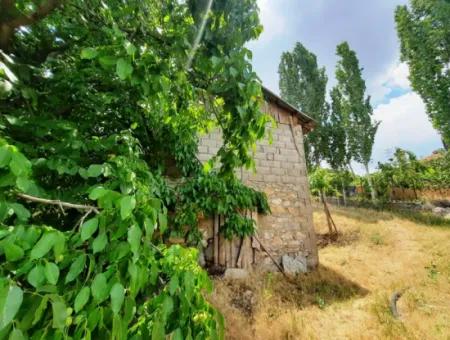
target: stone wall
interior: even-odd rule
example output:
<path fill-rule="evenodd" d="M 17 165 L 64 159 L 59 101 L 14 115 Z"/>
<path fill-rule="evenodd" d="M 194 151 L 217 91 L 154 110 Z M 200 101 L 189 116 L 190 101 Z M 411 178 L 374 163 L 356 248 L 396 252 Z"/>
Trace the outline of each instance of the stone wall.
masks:
<path fill-rule="evenodd" d="M 297 118 L 282 108 L 273 103 L 265 103 L 262 109 L 273 116 L 277 123 L 276 128 L 268 127 L 272 136 L 272 144 L 268 137 L 258 143 L 254 156 L 256 164 L 256 173 L 249 171 L 241 170 L 239 175 L 244 183 L 267 194 L 272 213 L 258 216 L 258 234 L 261 241 L 278 259 L 283 255 L 288 254 L 294 256 L 306 256 L 310 268 L 317 266 L 318 261 L 317 250 L 312 218 L 312 212 L 303 143 L 303 130 Z M 215 131 L 201 137 L 198 158 L 203 161 L 210 159 L 218 150 L 222 144 L 221 131 Z M 264 252 L 258 252 L 256 256 L 256 262 L 260 264 L 271 264 Z"/>

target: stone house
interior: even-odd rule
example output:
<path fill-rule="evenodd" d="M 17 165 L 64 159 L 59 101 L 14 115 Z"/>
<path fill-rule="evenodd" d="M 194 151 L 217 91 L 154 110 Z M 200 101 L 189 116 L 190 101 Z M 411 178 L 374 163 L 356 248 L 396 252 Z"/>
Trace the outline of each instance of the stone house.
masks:
<path fill-rule="evenodd" d="M 256 164 L 256 173 L 244 170 L 239 173 L 244 184 L 266 193 L 271 209 L 271 214 L 265 215 L 253 212 L 251 213 L 257 224 L 257 239 L 226 241 L 218 233 L 219 227 L 222 222 L 220 216 L 201 221 L 200 225 L 208 244 L 205 251 L 206 262 L 228 268 L 247 268 L 251 266 L 259 266 L 269 270 L 274 268 L 274 264 L 268 253 L 280 264 L 284 255 L 301 260 L 310 270 L 318 265 L 318 255 L 312 217 L 312 212 L 303 140 L 305 134 L 312 130 L 314 123 L 312 119 L 288 103 L 266 88 L 263 88 L 264 100 L 262 110 L 272 116 L 277 124 L 276 128 L 271 128 L 272 143 L 266 138 L 258 142 L 254 156 Z M 206 161 L 215 155 L 222 143 L 220 129 L 200 137 L 198 158 L 202 161 Z"/>

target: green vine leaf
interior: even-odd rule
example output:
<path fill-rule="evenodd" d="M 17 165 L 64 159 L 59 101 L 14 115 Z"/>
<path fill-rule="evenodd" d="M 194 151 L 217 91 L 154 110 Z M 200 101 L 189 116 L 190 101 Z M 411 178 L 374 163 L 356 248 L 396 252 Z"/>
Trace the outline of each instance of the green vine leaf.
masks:
<path fill-rule="evenodd" d="M 14 262 L 19 260 L 23 258 L 24 254 L 24 250 L 20 247 L 12 243 L 7 243 L 4 248 L 5 256 L 8 262 L 9 261 Z"/>
<path fill-rule="evenodd" d="M 41 265 L 37 265 L 28 273 L 27 278 L 28 282 L 34 287 L 37 288 L 41 286 L 44 283 L 45 279 L 45 271 L 43 266 Z"/>
<path fill-rule="evenodd" d="M 58 329 L 64 329 L 66 325 L 66 320 L 68 316 L 67 312 L 67 308 L 65 304 L 62 300 L 52 301 L 53 320 L 52 318 L 52 327 Z"/>
<path fill-rule="evenodd" d="M 109 294 L 106 277 L 103 273 L 101 273 L 96 275 L 92 283 L 91 288 L 92 295 L 94 299 L 97 303 L 99 303 L 103 301 L 107 298 Z"/>
<path fill-rule="evenodd" d="M 97 231 L 99 223 L 99 221 L 97 217 L 95 217 L 83 223 L 83 225 L 81 227 L 81 239 L 82 241 L 86 241 L 88 239 Z"/>
<path fill-rule="evenodd" d="M 130 216 L 136 205 L 136 201 L 134 197 L 132 196 L 124 196 L 120 201 L 120 212 L 122 220 L 126 219 Z"/>
<path fill-rule="evenodd" d="M 137 258 L 139 254 L 140 242 L 141 242 L 142 232 L 140 228 L 134 224 L 129 228 L 128 233 L 128 243 L 130 244 L 131 250 L 135 256 Z"/>
<path fill-rule="evenodd" d="M 119 283 L 115 283 L 111 289 L 110 295 L 111 299 L 111 302 L 112 310 L 114 314 L 118 314 L 120 311 L 122 307 L 124 301 L 125 295 L 125 291 L 123 285 Z"/>
<path fill-rule="evenodd" d="M 12 329 L 14 330 L 10 333 L 9 340 L 24 340 L 26 339 L 23 333 L 20 329 Z"/>
<path fill-rule="evenodd" d="M 116 72 L 119 77 L 121 80 L 125 80 L 130 77 L 133 71 L 133 67 L 132 66 L 129 62 L 122 58 L 121 58 L 117 60 L 116 68 Z"/>
<path fill-rule="evenodd" d="M 56 237 L 55 233 L 51 232 L 45 232 L 43 235 L 35 245 L 32 250 L 30 256 L 30 260 L 38 259 L 42 258 L 44 256 L 51 250 L 55 243 L 57 238 Z"/>
<path fill-rule="evenodd" d="M 76 313 L 77 313 L 83 309 L 86 304 L 89 300 L 90 294 L 90 288 L 88 287 L 83 287 L 76 296 L 74 304 L 74 309 Z"/>
<path fill-rule="evenodd" d="M 0 316 L 0 330 L 4 329 L 13 320 L 22 304 L 23 300 L 23 291 L 18 287 L 13 285 L 8 287 L 10 288 L 6 291 L 6 297 L 0 296 L 0 298 L 4 298 L 4 302 L 1 315 Z"/>
<path fill-rule="evenodd" d="M 84 48 L 81 52 L 81 58 L 84 59 L 88 59 L 88 60 L 96 58 L 98 54 L 98 51 L 94 48 Z"/>
<path fill-rule="evenodd" d="M 86 256 L 87 255 L 83 254 L 79 255 L 71 265 L 68 273 L 66 277 L 65 282 L 66 284 L 71 282 L 77 278 L 79 274 L 83 271 L 86 261 Z"/>
<path fill-rule="evenodd" d="M 56 285 L 59 278 L 60 273 L 59 268 L 56 264 L 51 262 L 47 262 L 45 266 L 45 276 L 47 280 L 47 282 L 53 285 Z"/>
<path fill-rule="evenodd" d="M 101 232 L 94 241 L 92 245 L 93 251 L 94 254 L 98 253 L 104 250 L 107 244 L 108 240 L 107 236 L 105 232 Z"/>

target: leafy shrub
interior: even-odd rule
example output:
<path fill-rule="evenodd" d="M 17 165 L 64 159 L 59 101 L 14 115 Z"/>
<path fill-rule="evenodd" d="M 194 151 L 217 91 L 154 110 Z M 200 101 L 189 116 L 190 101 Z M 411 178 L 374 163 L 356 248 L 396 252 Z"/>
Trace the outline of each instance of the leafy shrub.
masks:
<path fill-rule="evenodd" d="M 91 1 L 71 0 L 66 2 L 49 1 L 49 7 L 39 7 L 31 1 L 12 1 L 4 4 L 9 7 L 0 21 L 3 26 L 26 14 L 33 25 L 13 28 L 13 35 L 1 40 L 0 67 L 0 245 L 0 338 L 66 339 L 163 339 L 169 336 L 175 339 L 222 338 L 222 319 L 202 295 L 212 287 L 205 273 L 197 264 L 196 250 L 164 245 L 172 233 L 182 232 L 191 243 L 198 237 L 196 214 L 225 212 L 236 217 L 241 209 L 267 205 L 264 196 L 243 186 L 234 178 L 234 168 L 254 165 L 249 151 L 257 139 L 262 137 L 268 118 L 258 110 L 262 92 L 249 60 L 250 52 L 242 46 L 260 33 L 255 1 L 216 0 L 206 16 L 202 1 Z M 217 172 L 208 176 L 196 157 L 199 132 L 218 127 L 222 129 L 224 143 L 212 163 Z M 252 232 L 251 222 L 243 219 L 224 229 L 225 234 L 247 235 Z M 169 164 L 174 164 L 179 173 L 179 184 L 174 186 L 167 178 Z M 193 47 L 202 26 L 204 31 L 199 44 Z M 217 195 L 211 203 L 211 182 Z M 42 10 L 37 16 L 29 12 Z"/>

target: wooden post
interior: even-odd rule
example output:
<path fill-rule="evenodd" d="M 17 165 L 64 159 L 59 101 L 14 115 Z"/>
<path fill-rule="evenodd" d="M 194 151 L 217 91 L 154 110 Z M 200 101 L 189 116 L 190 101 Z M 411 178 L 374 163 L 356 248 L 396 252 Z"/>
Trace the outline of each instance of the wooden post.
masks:
<path fill-rule="evenodd" d="M 214 215 L 213 227 L 214 243 L 213 255 L 214 261 L 214 265 L 217 266 L 218 266 L 219 262 L 219 217 L 218 215 Z"/>

